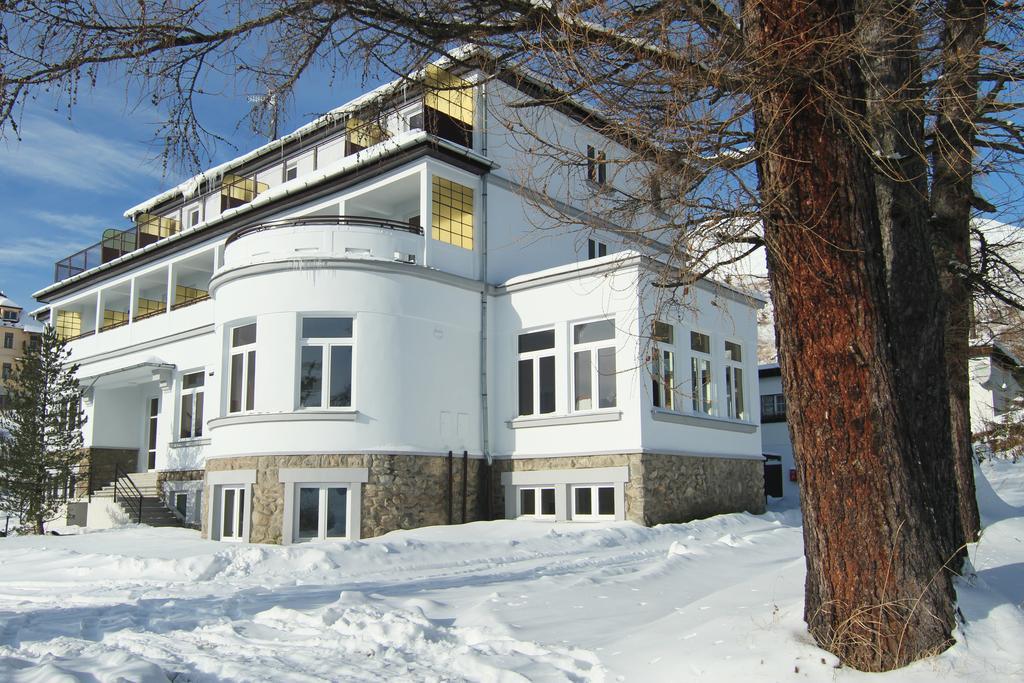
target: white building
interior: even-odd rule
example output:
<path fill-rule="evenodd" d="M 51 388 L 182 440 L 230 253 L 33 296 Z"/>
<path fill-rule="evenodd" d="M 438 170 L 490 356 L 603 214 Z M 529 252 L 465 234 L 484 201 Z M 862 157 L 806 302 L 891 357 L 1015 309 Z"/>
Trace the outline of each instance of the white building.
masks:
<path fill-rule="evenodd" d="M 545 161 L 530 153 L 509 126 L 508 106 L 543 85 L 445 62 L 368 94 L 285 136 L 127 210 L 129 231 L 107 230 L 99 244 L 57 263 L 55 283 L 37 293 L 45 317 L 70 339 L 85 391 L 85 438 L 95 468 L 156 472 L 157 492 L 213 539 L 286 543 L 313 538 L 358 538 L 400 528 L 503 516 L 569 520 L 628 519 L 650 524 L 764 506 L 756 383 L 756 312 L 762 301 L 741 291 L 705 281 L 675 293 L 679 304 L 668 308 L 649 284 L 662 267 L 657 244 L 639 248 L 610 233 L 577 233 L 551 225 L 522 178 Z M 613 165 L 626 151 L 587 126 L 583 110 L 546 107 L 535 110 L 537 130 L 560 146 L 575 145 L 589 161 L 548 186 L 542 200 L 582 214 L 593 208 L 573 198 L 622 190 L 629 182 Z"/>
<path fill-rule="evenodd" d="M 1011 351 L 999 343 L 972 346 L 969 364 L 971 421 L 972 431 L 976 434 L 984 432 L 990 428 L 993 423 L 998 423 L 1008 412 L 1021 408 L 1019 402 L 1024 393 L 1024 367 Z"/>

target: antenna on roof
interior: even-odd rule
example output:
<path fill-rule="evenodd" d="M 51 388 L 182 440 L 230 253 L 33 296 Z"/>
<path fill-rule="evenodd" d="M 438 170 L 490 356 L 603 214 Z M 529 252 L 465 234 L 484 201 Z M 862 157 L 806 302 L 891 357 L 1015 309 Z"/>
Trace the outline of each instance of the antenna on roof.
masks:
<path fill-rule="evenodd" d="M 247 96 L 247 100 L 251 103 L 260 105 L 265 109 L 270 108 L 270 131 L 268 137 L 268 141 L 272 141 L 278 138 L 278 103 L 277 94 L 273 92 L 269 92 L 264 95 L 251 95 Z"/>

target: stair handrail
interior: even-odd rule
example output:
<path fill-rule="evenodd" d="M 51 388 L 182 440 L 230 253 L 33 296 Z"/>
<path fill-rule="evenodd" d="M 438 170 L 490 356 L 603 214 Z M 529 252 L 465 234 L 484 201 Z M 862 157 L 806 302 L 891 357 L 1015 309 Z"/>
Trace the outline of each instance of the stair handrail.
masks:
<path fill-rule="evenodd" d="M 122 469 L 119 463 L 115 463 L 114 495 L 113 500 L 117 503 L 119 486 L 125 487 L 127 491 L 122 491 L 121 495 L 122 499 L 126 499 L 126 503 L 130 505 L 129 509 L 130 513 L 134 507 L 137 517 L 136 522 L 142 524 L 143 506 L 143 495 L 131 479 L 128 472 Z M 127 481 L 126 485 L 122 483 L 122 480 Z"/>

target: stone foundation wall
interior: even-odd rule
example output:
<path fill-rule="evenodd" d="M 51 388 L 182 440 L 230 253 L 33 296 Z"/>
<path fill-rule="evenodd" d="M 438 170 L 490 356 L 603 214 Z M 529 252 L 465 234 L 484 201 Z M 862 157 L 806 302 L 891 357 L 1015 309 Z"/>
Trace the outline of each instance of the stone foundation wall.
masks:
<path fill-rule="evenodd" d="M 722 513 L 744 511 L 759 513 L 764 511 L 763 465 L 760 460 L 656 454 L 616 454 L 608 455 L 494 460 L 491 483 L 493 493 L 491 512 L 494 518 L 502 518 L 504 514 L 504 488 L 501 484 L 501 472 L 575 469 L 629 466 L 629 480 L 624 487 L 626 519 L 648 526 L 664 523 L 678 523 Z"/>
<path fill-rule="evenodd" d="M 260 543 L 282 543 L 284 486 L 279 480 L 279 468 L 368 468 L 368 482 L 362 486 L 360 536 L 366 538 L 380 535 L 394 530 L 446 524 L 448 519 L 448 462 L 446 457 L 422 455 L 334 454 L 326 455 L 250 456 L 211 459 L 206 462 L 207 472 L 231 470 L 256 470 L 256 482 L 252 487 L 250 541 Z M 452 460 L 452 523 L 485 519 L 480 491 L 485 465 L 481 459 L 469 458 L 466 491 L 466 517 L 462 518 L 463 465 L 461 455 Z M 209 536 L 209 505 L 212 500 L 212 488 L 206 484 L 202 498 L 202 529 L 204 538 Z"/>
<path fill-rule="evenodd" d="M 762 460 L 753 459 L 730 459 L 722 457 L 696 457 L 660 454 L 643 454 L 643 523 L 647 525 L 682 522 L 724 513 L 745 511 L 757 514 L 764 512 L 765 504 Z"/>

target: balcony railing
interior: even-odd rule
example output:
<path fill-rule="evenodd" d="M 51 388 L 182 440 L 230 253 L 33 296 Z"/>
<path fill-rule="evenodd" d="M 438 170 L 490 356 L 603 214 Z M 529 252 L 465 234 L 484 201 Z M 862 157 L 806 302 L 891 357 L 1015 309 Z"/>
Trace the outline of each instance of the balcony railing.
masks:
<path fill-rule="evenodd" d="M 405 232 L 417 235 L 423 235 L 423 230 L 421 226 L 405 222 L 373 217 L 353 216 L 313 216 L 284 219 L 257 224 L 243 228 L 235 232 L 226 240 L 225 247 L 237 240 L 250 235 L 270 230 L 292 227 L 356 226 L 361 227 L 375 227 Z"/>
<path fill-rule="evenodd" d="M 55 263 L 54 274 L 54 281 L 58 282 L 116 259 L 139 248 L 144 247 L 177 232 L 177 228 L 162 226 L 155 228 L 149 223 L 144 223 L 125 230 L 109 229 L 104 231 L 101 241 Z"/>

